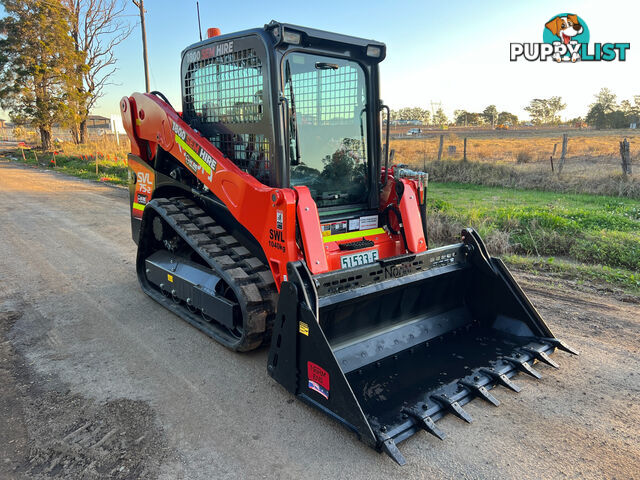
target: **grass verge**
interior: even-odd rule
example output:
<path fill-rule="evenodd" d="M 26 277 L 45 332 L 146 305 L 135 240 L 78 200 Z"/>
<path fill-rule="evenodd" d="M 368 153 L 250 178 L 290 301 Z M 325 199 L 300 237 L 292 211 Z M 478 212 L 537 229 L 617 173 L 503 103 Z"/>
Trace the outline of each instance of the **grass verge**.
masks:
<path fill-rule="evenodd" d="M 552 257 L 545 258 L 514 255 L 507 255 L 502 258 L 509 267 L 538 274 L 543 273 L 554 276 L 572 279 L 579 285 L 593 282 L 606 284 L 617 287 L 634 296 L 640 296 L 640 274 L 629 270 L 598 265 L 589 265 Z"/>
<path fill-rule="evenodd" d="M 127 184 L 128 169 L 126 163 L 126 157 L 111 155 L 103 155 L 99 153 L 89 154 L 68 154 L 62 153 L 55 156 L 55 164 L 53 153 L 49 152 L 45 153 L 40 153 L 29 150 L 24 150 L 24 161 L 19 149 L 9 154 L 14 160 L 23 161 L 28 165 L 49 168 L 63 173 L 81 178 L 123 185 Z M 96 158 L 97 157 L 98 167 L 96 170 Z"/>
<path fill-rule="evenodd" d="M 457 240 L 461 227 L 471 226 L 480 232 L 493 254 L 521 254 L 542 257 L 565 257 L 578 262 L 628 270 L 634 272 L 640 272 L 640 202 L 634 199 L 582 194 L 566 194 L 528 190 L 521 190 L 452 183 L 432 183 L 429 190 L 430 200 L 430 214 L 429 227 L 432 244 L 442 244 Z"/>

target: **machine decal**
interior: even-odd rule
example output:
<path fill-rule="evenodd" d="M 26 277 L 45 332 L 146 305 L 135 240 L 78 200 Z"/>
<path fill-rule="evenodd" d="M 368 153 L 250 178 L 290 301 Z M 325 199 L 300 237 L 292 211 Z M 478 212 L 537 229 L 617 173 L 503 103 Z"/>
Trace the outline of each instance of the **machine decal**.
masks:
<path fill-rule="evenodd" d="M 360 218 L 355 218 L 357 219 L 351 219 L 349 220 L 348 229 L 350 231 L 355 231 L 360 230 Z"/>
<path fill-rule="evenodd" d="M 173 283 L 173 276 L 171 274 L 167 274 L 167 280 L 172 283 Z"/>
<path fill-rule="evenodd" d="M 315 363 L 309 361 L 307 362 L 308 378 L 308 387 L 321 395 L 327 399 L 329 398 L 330 384 L 330 378 L 327 371 Z"/>
<path fill-rule="evenodd" d="M 309 327 L 307 323 L 300 321 L 299 322 L 299 332 L 304 335 L 307 336 L 309 335 Z"/>
<path fill-rule="evenodd" d="M 284 229 L 283 228 L 283 211 L 281 210 L 277 210 L 276 213 L 276 228 L 280 230 Z"/>
<path fill-rule="evenodd" d="M 151 198 L 154 187 L 155 176 L 153 170 L 144 162 L 131 156 L 128 160 L 130 176 L 129 175 L 130 193 L 130 199 L 132 211 L 133 218 L 141 219 L 146 205 Z"/>
<path fill-rule="evenodd" d="M 322 233 L 323 237 L 344 233 L 348 232 L 347 225 L 348 225 L 347 221 L 341 221 L 339 222 L 329 223 L 321 225 Z"/>
<path fill-rule="evenodd" d="M 348 240 L 356 238 L 362 238 L 367 236 L 383 234 L 386 232 L 383 228 L 375 228 L 375 229 L 355 231 L 346 233 L 331 235 L 325 235 L 325 232 L 323 230 L 323 242 L 326 243 L 330 242 Z"/>
<path fill-rule="evenodd" d="M 179 126 L 176 122 L 173 122 L 172 129 L 175 134 L 175 140 L 185 153 L 189 155 L 193 161 L 199 165 L 206 174 L 210 175 L 216 170 L 217 164 L 216 160 L 203 148 L 198 145 L 192 138 L 188 136 L 184 129 Z M 188 164 L 188 157 L 185 156 L 185 160 Z M 188 165 L 196 171 L 193 165 Z M 195 149 L 199 149 L 199 153 L 196 153 Z"/>
<path fill-rule="evenodd" d="M 269 232 L 269 246 L 278 250 L 284 253 L 286 249 L 284 241 L 283 232 L 282 230 L 270 229 Z"/>
<path fill-rule="evenodd" d="M 362 230 L 373 229 L 378 227 L 378 215 L 373 215 L 369 216 L 363 216 L 359 218 L 359 229 Z"/>
<path fill-rule="evenodd" d="M 185 57 L 188 63 L 194 63 L 194 62 L 228 54 L 233 53 L 234 41 L 230 41 L 205 47 L 198 50 L 193 50 L 186 53 Z"/>

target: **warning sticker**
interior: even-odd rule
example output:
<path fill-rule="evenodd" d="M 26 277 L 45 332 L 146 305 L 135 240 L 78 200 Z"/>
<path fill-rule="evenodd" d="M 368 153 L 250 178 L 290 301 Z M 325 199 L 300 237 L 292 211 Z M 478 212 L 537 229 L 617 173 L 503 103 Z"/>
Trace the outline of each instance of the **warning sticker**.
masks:
<path fill-rule="evenodd" d="M 171 274 L 167 274 L 167 279 L 169 282 L 173 282 L 173 276 Z"/>
<path fill-rule="evenodd" d="M 360 220 L 360 230 L 364 230 L 376 228 L 378 227 L 378 216 L 376 215 L 372 215 L 370 216 L 364 216 L 360 217 L 359 222 Z"/>
<path fill-rule="evenodd" d="M 348 225 L 348 230 L 351 231 L 356 231 L 360 230 L 360 219 L 358 218 L 354 219 L 350 219 Z"/>
<path fill-rule="evenodd" d="M 328 399 L 329 397 L 330 384 L 328 372 L 318 365 L 312 362 L 307 362 L 308 370 L 308 387 Z"/>
<path fill-rule="evenodd" d="M 299 322 L 299 332 L 304 335 L 308 336 L 309 334 L 309 327 L 307 323 L 300 321 Z"/>
<path fill-rule="evenodd" d="M 340 221 L 342 222 L 337 222 L 325 224 L 321 224 L 321 228 L 323 237 L 333 235 L 344 233 L 347 233 L 347 221 Z"/>

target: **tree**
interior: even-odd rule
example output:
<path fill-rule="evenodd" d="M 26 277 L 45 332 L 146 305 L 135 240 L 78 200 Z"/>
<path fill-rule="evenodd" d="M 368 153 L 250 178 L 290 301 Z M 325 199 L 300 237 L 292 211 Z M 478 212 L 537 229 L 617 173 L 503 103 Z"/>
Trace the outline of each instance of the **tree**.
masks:
<path fill-rule="evenodd" d="M 616 95 L 607 88 L 602 88 L 598 93 L 594 95 L 596 101 L 589 106 L 592 107 L 597 104 L 602 106 L 602 108 L 605 113 L 609 113 L 617 110 Z"/>
<path fill-rule="evenodd" d="M 523 109 L 530 114 L 533 123 L 537 125 L 548 124 L 555 124 L 560 123 L 560 118 L 559 113 L 566 108 L 566 104 L 562 102 L 562 98 L 557 96 L 546 99 L 533 99 L 528 106 Z"/>
<path fill-rule="evenodd" d="M 489 105 L 483 110 L 482 115 L 486 123 L 490 124 L 493 126 L 495 123 L 496 118 L 497 120 L 498 113 L 497 109 L 495 105 Z"/>
<path fill-rule="evenodd" d="M 424 124 L 428 124 L 430 120 L 430 113 L 428 110 L 417 107 L 406 107 L 398 110 L 391 110 L 391 116 L 392 120 L 419 120 Z"/>
<path fill-rule="evenodd" d="M 104 88 L 111 84 L 110 79 L 116 71 L 114 49 L 132 33 L 132 27 L 129 23 L 124 21 L 125 5 L 124 0 L 61 0 L 71 14 L 72 22 L 70 32 L 77 52 L 83 55 L 82 61 L 77 64 L 75 80 L 76 85 L 74 92 L 70 92 L 70 98 L 73 108 L 70 116 L 74 125 L 72 129 L 77 142 L 82 143 L 86 142 L 87 120 L 90 112 L 99 98 L 104 95 Z"/>
<path fill-rule="evenodd" d="M 440 108 L 435 112 L 434 119 L 434 124 L 442 126 L 448 123 L 448 119 L 442 108 Z"/>
<path fill-rule="evenodd" d="M 73 77 L 74 68 L 79 58 L 69 35 L 70 21 L 67 10 L 57 2 L 46 0 L 0 0 L 6 12 L 6 16 L 0 20 L 0 31 L 4 33 L 0 41 L 0 106 L 9 111 L 10 118 L 17 124 L 29 124 L 39 130 L 42 146 L 45 150 L 51 148 L 51 134 L 54 123 L 64 120 L 64 114 L 68 99 L 69 79 Z"/>
<path fill-rule="evenodd" d="M 469 112 L 465 110 L 454 110 L 454 121 L 456 125 L 461 126 L 478 126 L 484 124 L 484 119 L 481 113 Z"/>
<path fill-rule="evenodd" d="M 597 129 L 601 129 L 606 127 L 606 113 L 604 109 L 603 105 L 597 103 L 592 105 L 586 117 L 586 120 L 588 124 L 593 126 Z"/>
<path fill-rule="evenodd" d="M 500 124 L 506 124 L 508 123 L 512 125 L 516 125 L 518 122 L 518 118 L 516 115 L 509 112 L 503 111 L 498 114 L 497 121 Z"/>

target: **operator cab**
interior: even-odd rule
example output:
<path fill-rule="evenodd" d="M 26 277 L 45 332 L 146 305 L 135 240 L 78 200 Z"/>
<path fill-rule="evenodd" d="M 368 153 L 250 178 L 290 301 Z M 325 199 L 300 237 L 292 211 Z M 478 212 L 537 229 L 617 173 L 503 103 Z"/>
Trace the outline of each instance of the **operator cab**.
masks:
<path fill-rule="evenodd" d="M 381 162 L 380 115 L 378 64 L 385 57 L 385 45 L 379 42 L 271 21 L 264 28 L 213 37 L 188 47 L 182 54 L 182 92 L 184 119 L 206 137 L 226 156 L 242 169 L 267 185 L 277 187 L 307 186 L 316 203 L 323 223 L 339 220 L 339 230 L 351 218 L 378 212 L 378 185 Z"/>

